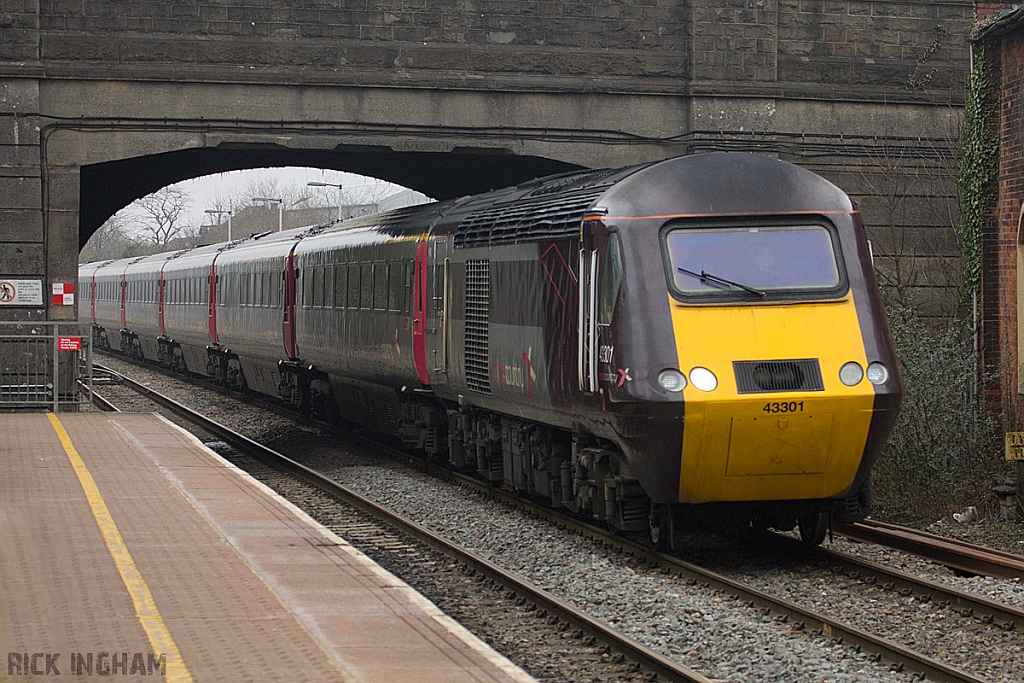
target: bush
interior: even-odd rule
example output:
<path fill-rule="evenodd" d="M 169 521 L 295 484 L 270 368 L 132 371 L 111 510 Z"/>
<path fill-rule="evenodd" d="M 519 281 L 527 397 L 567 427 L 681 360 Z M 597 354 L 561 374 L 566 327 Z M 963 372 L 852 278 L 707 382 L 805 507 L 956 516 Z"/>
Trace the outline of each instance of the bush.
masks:
<path fill-rule="evenodd" d="M 994 417 L 981 406 L 976 385 L 977 370 L 970 326 L 962 321 L 953 321 L 940 328 L 927 326 L 910 308 L 894 302 L 887 302 L 888 318 L 903 376 L 905 397 L 900 414 L 888 443 L 876 463 L 872 476 L 876 516 L 903 522 L 932 521 L 974 504 L 983 513 L 993 512 L 995 504 L 991 491 L 1005 468 L 1001 452 L 1001 431 Z"/>

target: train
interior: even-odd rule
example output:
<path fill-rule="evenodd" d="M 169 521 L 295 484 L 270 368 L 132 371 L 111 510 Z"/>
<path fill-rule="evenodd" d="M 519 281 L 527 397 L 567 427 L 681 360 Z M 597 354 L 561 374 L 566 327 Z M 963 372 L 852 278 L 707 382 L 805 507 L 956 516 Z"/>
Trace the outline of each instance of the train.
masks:
<path fill-rule="evenodd" d="M 722 520 L 797 532 L 807 543 L 820 543 L 833 523 L 858 521 L 870 513 L 870 471 L 893 425 L 904 393 L 861 216 L 853 200 L 830 181 L 797 165 L 758 154 L 712 151 L 621 168 L 574 171 L 468 197 L 149 256 L 86 264 L 79 268 L 79 320 L 91 323 L 94 345 L 277 400 L 322 419 L 349 421 L 395 438 L 452 468 L 476 473 L 492 483 L 605 523 L 619 532 L 645 534 L 657 547 L 671 547 L 678 523 Z"/>

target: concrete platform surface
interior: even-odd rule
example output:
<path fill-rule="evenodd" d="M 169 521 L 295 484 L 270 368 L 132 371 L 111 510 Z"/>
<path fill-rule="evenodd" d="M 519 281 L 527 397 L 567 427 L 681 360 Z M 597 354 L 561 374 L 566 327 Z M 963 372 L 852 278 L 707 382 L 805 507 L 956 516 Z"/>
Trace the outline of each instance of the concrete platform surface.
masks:
<path fill-rule="evenodd" d="M 533 679 L 445 615 L 424 598 L 282 498 L 202 445 L 195 437 L 157 415 L 89 413 L 0 413 L 0 654 L 5 657 L 0 680 L 25 680 L 25 676 L 161 676 L 172 681 L 339 681 L 359 683 L 526 683 Z"/>

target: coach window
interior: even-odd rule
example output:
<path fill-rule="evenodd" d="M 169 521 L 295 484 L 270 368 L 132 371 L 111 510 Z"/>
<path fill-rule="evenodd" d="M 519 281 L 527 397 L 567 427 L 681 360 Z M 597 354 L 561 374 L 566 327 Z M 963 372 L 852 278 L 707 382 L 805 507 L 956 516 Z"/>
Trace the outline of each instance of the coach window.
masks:
<path fill-rule="evenodd" d="M 329 265 L 324 268 L 324 307 L 330 308 L 334 307 L 334 297 L 335 287 L 334 283 L 335 269 Z"/>
<path fill-rule="evenodd" d="M 373 304 L 373 264 L 364 263 L 360 265 L 360 290 L 359 307 L 362 309 L 371 309 Z"/>
<path fill-rule="evenodd" d="M 402 264 L 398 263 L 388 264 L 388 310 L 398 312 L 402 310 L 404 294 L 404 269 Z"/>
<path fill-rule="evenodd" d="M 299 273 L 302 280 L 302 305 L 305 309 L 311 307 L 312 303 L 312 287 L 313 281 L 311 269 L 305 268 Z"/>
<path fill-rule="evenodd" d="M 376 263 L 373 268 L 374 272 L 374 291 L 373 308 L 376 310 L 386 310 L 387 306 L 387 289 L 388 285 L 387 270 L 386 264 L 382 263 Z"/>
<path fill-rule="evenodd" d="M 334 267 L 334 306 L 338 308 L 343 308 L 346 306 L 347 286 L 347 275 L 348 271 L 345 265 L 339 265 Z"/>
<path fill-rule="evenodd" d="M 349 265 L 347 270 L 348 272 L 348 283 L 347 288 L 348 292 L 346 306 L 351 309 L 356 309 L 359 307 L 360 295 L 360 266 L 356 265 Z"/>
<path fill-rule="evenodd" d="M 318 308 L 323 306 L 324 300 L 324 269 L 319 267 L 313 269 L 313 306 Z"/>
<path fill-rule="evenodd" d="M 622 278 L 623 268 L 617 233 L 610 233 L 605 246 L 603 262 L 599 271 L 598 280 L 598 323 L 606 325 L 611 324 L 615 304 Z"/>

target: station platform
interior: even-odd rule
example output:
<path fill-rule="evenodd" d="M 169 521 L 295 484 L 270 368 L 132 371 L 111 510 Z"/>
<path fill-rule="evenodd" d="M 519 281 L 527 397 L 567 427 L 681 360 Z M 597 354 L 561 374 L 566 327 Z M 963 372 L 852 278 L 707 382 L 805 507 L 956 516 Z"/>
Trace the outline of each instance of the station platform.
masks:
<path fill-rule="evenodd" d="M 526 683 L 534 680 L 437 609 L 433 604 L 263 485 L 218 456 L 191 435 L 158 415 L 91 413 L 0 413 L 0 652 L 5 659 L 0 681 L 53 676 L 162 676 L 169 681 L 342 681 L 348 683 L 488 683 Z"/>

